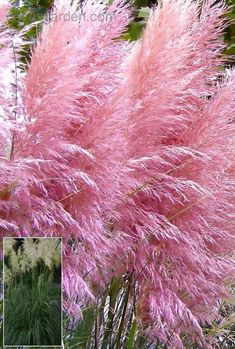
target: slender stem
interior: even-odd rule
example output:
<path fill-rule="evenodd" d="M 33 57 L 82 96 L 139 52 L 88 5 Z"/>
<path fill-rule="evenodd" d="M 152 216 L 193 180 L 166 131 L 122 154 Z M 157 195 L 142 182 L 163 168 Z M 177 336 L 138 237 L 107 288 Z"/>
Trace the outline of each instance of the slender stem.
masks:
<path fill-rule="evenodd" d="M 113 323 L 115 312 L 115 308 L 117 297 L 120 287 L 120 279 L 114 278 L 113 277 L 109 290 L 109 306 L 107 323 L 106 328 L 104 332 L 103 341 L 101 349 L 107 349 L 105 348 L 110 347 L 108 344 L 111 338 L 112 333 L 113 329 Z"/>
<path fill-rule="evenodd" d="M 116 349 L 120 349 L 121 347 L 121 339 L 123 331 L 124 325 L 126 318 L 126 312 L 128 305 L 129 298 L 132 282 L 131 283 L 132 278 L 132 274 L 131 276 L 130 274 L 128 282 L 129 281 L 126 292 L 124 296 L 122 307 L 123 307 L 122 316 L 118 331 L 116 342 Z"/>
<path fill-rule="evenodd" d="M 14 45 L 13 38 L 12 39 L 11 44 L 13 52 L 14 65 L 15 73 L 15 106 L 13 111 L 14 115 L 14 119 L 16 119 L 17 115 L 18 97 L 18 79 L 17 64 L 17 60 L 16 53 Z M 10 160 L 12 160 L 14 155 L 15 137 L 14 131 L 13 131 L 11 147 L 10 156 Z"/>

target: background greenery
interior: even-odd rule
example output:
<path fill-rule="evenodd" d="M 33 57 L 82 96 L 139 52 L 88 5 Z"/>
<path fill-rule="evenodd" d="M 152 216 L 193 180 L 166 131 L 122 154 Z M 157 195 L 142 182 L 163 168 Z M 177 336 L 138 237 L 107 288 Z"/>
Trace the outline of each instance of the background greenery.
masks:
<path fill-rule="evenodd" d="M 12 7 L 10 15 L 9 24 L 10 27 L 19 30 L 23 28 L 27 25 L 33 22 L 40 21 L 48 10 L 50 10 L 53 4 L 53 0 L 22 0 L 22 4 L 20 7 L 18 6 L 19 0 L 11 0 L 13 6 Z M 139 38 L 144 27 L 149 13 L 149 7 L 157 3 L 157 0 L 133 0 L 134 9 L 134 13 L 135 19 L 129 26 L 127 31 L 123 37 L 125 39 L 131 40 L 135 40 Z M 229 6 L 231 7 L 226 16 L 230 23 L 227 27 L 224 37 L 227 47 L 225 54 L 230 55 L 235 55 L 235 6 L 235 0 L 226 0 Z M 32 40 L 32 44 L 41 28 L 40 23 L 36 27 L 31 29 L 27 34 L 27 38 Z M 220 0 L 214 1 L 216 2 Z"/>
<path fill-rule="evenodd" d="M 4 242 L 4 325 L 4 342 L 8 345 L 60 345 L 62 340 L 61 335 L 62 320 L 61 315 L 61 239 L 13 238 L 7 238 Z"/>

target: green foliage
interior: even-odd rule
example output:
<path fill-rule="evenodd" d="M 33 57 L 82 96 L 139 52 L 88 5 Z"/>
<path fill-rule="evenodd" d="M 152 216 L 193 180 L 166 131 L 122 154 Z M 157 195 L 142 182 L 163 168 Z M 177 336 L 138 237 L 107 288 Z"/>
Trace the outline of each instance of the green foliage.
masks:
<path fill-rule="evenodd" d="M 95 311 L 94 307 L 89 307 L 83 311 L 83 320 L 78 323 L 75 330 L 70 333 L 68 331 L 68 338 L 66 341 L 68 349 L 69 348 L 79 348 L 84 349 L 89 347 L 89 343 L 93 340 L 91 336 L 93 327 L 95 323 Z"/>
<path fill-rule="evenodd" d="M 227 45 L 227 48 L 225 52 L 228 55 L 235 55 L 235 0 L 227 0 L 228 5 L 231 6 L 226 16 L 230 23 L 227 28 L 224 37 L 225 41 Z"/>
<path fill-rule="evenodd" d="M 53 0 L 23 0 L 22 5 L 21 7 L 17 6 L 18 1 L 16 0 L 12 0 L 12 7 L 10 12 L 9 21 L 9 26 L 18 30 L 20 30 L 26 26 L 32 23 L 37 21 L 41 21 L 46 13 L 51 7 L 53 2 Z M 36 34 L 36 29 L 35 29 L 30 33 L 27 35 L 35 36 Z"/>
<path fill-rule="evenodd" d="M 108 286 L 106 291 L 103 296 L 99 298 L 97 304 L 92 307 L 85 309 L 83 313 L 83 320 L 79 322 L 75 328 L 69 331 L 67 330 L 64 335 L 65 341 L 64 341 L 66 349 L 78 348 L 91 349 L 100 348 L 105 349 L 109 348 L 116 349 L 123 349 L 146 348 L 150 343 L 144 335 L 142 328 L 138 327 L 138 323 L 136 318 L 135 299 L 136 286 L 131 274 L 129 274 L 121 278 L 113 278 L 112 282 Z"/>
<path fill-rule="evenodd" d="M 5 295 L 4 307 L 4 340 L 7 345 L 59 345 L 61 342 L 61 316 L 60 299 L 57 298 L 55 293 L 52 298 L 49 294 L 49 285 L 43 287 L 35 287 L 32 289 L 25 284 L 21 284 L 16 287 L 9 287 Z"/>
<path fill-rule="evenodd" d="M 48 11 L 52 8 L 53 0 L 22 0 L 22 6 L 18 7 L 18 0 L 12 0 L 12 8 L 10 12 L 8 24 L 12 28 L 19 30 L 23 29 L 26 26 L 34 22 L 39 22 L 26 33 L 25 37 L 31 43 L 25 45 L 23 54 L 23 62 L 29 61 L 31 47 L 35 41 L 36 38 L 40 32 L 42 25 L 40 22 Z M 134 19 L 123 36 L 123 39 L 133 41 L 137 40 L 141 35 L 149 15 L 149 6 L 153 6 L 156 1 L 154 0 L 150 1 L 146 0 L 134 0 L 133 5 L 134 9 L 133 13 Z M 230 22 L 227 27 L 224 37 L 227 47 L 225 51 L 226 55 L 235 55 L 235 6 L 235 0 L 226 0 L 230 8 L 226 16 Z"/>
<path fill-rule="evenodd" d="M 150 340 L 146 335 L 144 329 L 138 321 L 138 314 L 136 314 L 136 297 L 138 297 L 138 285 L 130 273 L 122 278 L 113 278 L 112 282 L 108 285 L 106 291 L 98 300 L 97 304 L 84 310 L 83 313 L 83 320 L 79 322 L 69 332 L 65 327 L 64 338 L 65 349 L 94 349 L 98 348 L 107 349 L 137 349 L 141 348 L 146 349 L 167 349 L 167 345 L 162 344 L 157 338 Z M 234 307 L 231 303 L 235 304 L 235 288 L 232 288 L 230 297 L 223 301 L 221 305 L 220 312 L 224 320 L 218 320 L 211 324 L 210 327 L 205 326 L 203 329 L 206 338 L 213 337 L 216 342 L 215 347 L 219 349 L 231 349 L 235 348 L 235 318 Z M 197 344 L 192 345 L 187 336 L 182 338 L 186 349 L 203 349 Z"/>
<path fill-rule="evenodd" d="M 61 316 L 61 289 L 60 282 L 55 282 L 55 271 L 60 269 L 60 249 L 61 239 L 49 239 L 51 238 L 37 239 L 30 238 L 26 239 L 20 239 L 8 238 L 4 240 L 4 341 L 6 345 L 60 345 L 62 340 L 61 335 L 61 325 L 62 321 Z"/>
<path fill-rule="evenodd" d="M 137 321 L 134 319 L 132 324 L 131 327 L 128 340 L 127 343 L 127 349 L 133 349 L 134 347 L 135 342 L 135 338 L 138 326 Z"/>
<path fill-rule="evenodd" d="M 139 0 L 134 2 L 135 9 L 134 12 L 134 21 L 129 25 L 128 29 L 124 35 L 122 37 L 126 40 L 134 41 L 139 39 L 145 26 L 150 12 L 150 8 L 146 6 L 148 2 L 144 0 L 142 1 Z"/>
<path fill-rule="evenodd" d="M 49 11 L 53 3 L 53 0 L 22 0 L 22 6 L 18 6 L 18 0 L 11 0 L 12 6 L 8 18 L 8 25 L 9 27 L 18 31 L 35 22 L 36 24 L 29 29 L 25 34 L 24 37 L 27 42 L 24 46 L 22 51 L 20 53 L 22 57 L 22 62 L 25 64 L 30 60 L 31 50 L 36 38 L 40 32 L 42 28 L 42 20 L 47 12 Z"/>

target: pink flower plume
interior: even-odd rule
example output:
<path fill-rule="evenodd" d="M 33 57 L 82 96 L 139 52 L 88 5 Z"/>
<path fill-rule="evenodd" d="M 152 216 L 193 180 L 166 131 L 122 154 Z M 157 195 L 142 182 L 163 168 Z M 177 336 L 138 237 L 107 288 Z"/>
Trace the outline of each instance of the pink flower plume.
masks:
<path fill-rule="evenodd" d="M 126 255 L 126 259 L 120 258 L 122 266 L 121 270 L 132 270 L 138 281 L 140 290 L 139 316 L 150 325 L 156 323 L 151 333 L 173 348 L 184 347 L 180 338 L 181 333 L 188 333 L 192 340 L 199 338 L 204 344 L 200 324 L 213 319 L 216 315 L 217 309 L 215 305 L 218 299 L 226 294 L 225 280 L 234 274 L 234 264 L 231 255 L 234 250 L 234 225 L 230 219 L 234 215 L 233 192 L 234 181 L 227 174 L 235 150 L 231 145 L 234 138 L 234 125 L 231 121 L 234 108 L 233 73 L 218 87 L 213 80 L 218 76 L 217 68 L 222 62 L 222 55 L 223 44 L 219 38 L 225 27 L 221 17 L 224 11 L 224 4 L 212 5 L 213 2 L 205 2 L 198 17 L 199 8 L 196 3 L 177 1 L 163 1 L 160 7 L 152 12 L 146 29 L 142 37 L 134 46 L 125 66 L 125 83 L 121 93 L 125 93 L 128 116 L 128 149 L 129 177 L 124 186 L 124 198 L 118 207 L 120 218 L 114 224 L 118 234 L 125 233 L 126 245 L 118 245 L 117 253 L 121 256 Z"/>
<path fill-rule="evenodd" d="M 126 44 L 118 38 L 129 22 L 130 14 L 129 7 L 116 0 L 105 13 L 105 5 L 96 5 L 89 1 L 76 13 L 77 3 L 72 5 L 67 1 L 56 3 L 49 23 L 45 23 L 42 33 L 33 52 L 21 96 L 24 118 L 13 139 L 11 161 L 7 158 L 2 159 L 1 191 L 3 195 L 0 205 L 2 234 L 7 234 L 8 231 L 15 235 L 56 235 L 63 236 L 65 244 L 68 240 L 72 241 L 76 256 L 83 253 L 86 263 L 81 264 L 72 278 L 76 282 L 76 275 L 80 275 L 78 281 L 93 266 L 92 274 L 96 273 L 96 263 L 104 263 L 105 253 L 101 253 L 101 249 L 106 249 L 110 244 L 107 237 L 110 233 L 105 230 L 105 219 L 112 209 L 119 186 L 119 169 L 123 151 L 118 145 L 124 125 L 120 115 L 114 115 L 110 118 L 109 111 L 113 111 L 115 103 L 113 93 L 122 80 L 120 68 Z M 69 13 L 80 15 L 85 12 L 86 18 L 79 21 L 66 21 L 65 15 Z M 109 14 L 107 21 L 93 22 L 90 17 L 93 13 Z M 112 150 L 116 142 L 116 157 Z M 116 133 L 117 126 L 120 125 L 120 132 Z M 107 190 L 103 191 L 104 185 L 108 185 Z M 70 273 L 75 269 L 70 266 Z M 67 296 L 69 292 L 65 285 Z M 74 287 L 75 292 L 80 287 Z M 86 19 L 90 20 L 88 25 Z"/>

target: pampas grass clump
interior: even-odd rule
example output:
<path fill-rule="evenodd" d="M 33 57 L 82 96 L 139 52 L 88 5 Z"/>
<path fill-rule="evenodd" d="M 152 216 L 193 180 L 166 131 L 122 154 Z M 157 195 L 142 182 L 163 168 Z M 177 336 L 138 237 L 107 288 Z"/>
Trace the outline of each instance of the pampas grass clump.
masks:
<path fill-rule="evenodd" d="M 14 89 L 8 95 L 3 79 L 0 79 L 1 121 L 0 196 L 0 220 L 1 236 L 62 236 L 64 245 L 64 311 L 78 319 L 82 305 L 94 301 L 114 275 L 120 277 L 128 272 L 138 289 L 136 304 L 136 315 L 139 323 L 143 323 L 149 338 L 158 338 L 170 348 L 183 348 L 182 336 L 188 335 L 192 343 L 196 341 L 203 347 L 207 347 L 201 327 L 218 317 L 219 300 L 227 295 L 227 281 L 234 276 L 234 151 L 235 71 L 217 69 L 224 64 L 222 54 L 224 47 L 221 37 L 225 27 L 223 16 L 226 10 L 225 3 L 207 0 L 202 3 L 188 0 L 164 0 L 152 10 L 142 37 L 133 44 L 121 40 L 121 35 L 131 19 L 131 7 L 123 0 L 114 0 L 110 6 L 89 0 L 80 6 L 77 1 L 60 0 L 55 2 L 50 23 L 45 23 L 32 52 L 31 61 L 26 68 L 26 73 L 22 73 L 18 66 L 17 48 L 22 44 L 20 36 L 12 47 L 12 37 L 2 25 L 1 34 L 1 56 L 6 58 L 8 64 L 0 67 L 14 66 L 11 78 L 15 81 Z M 65 13 L 85 15 L 85 21 L 65 21 Z M 109 21 L 91 21 L 92 14 L 109 13 Z"/>

